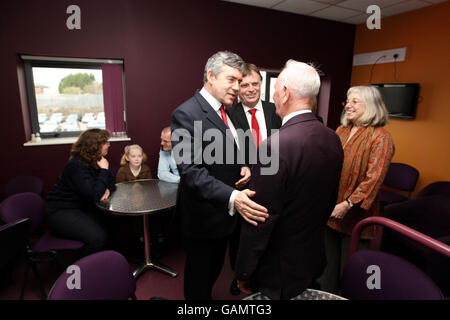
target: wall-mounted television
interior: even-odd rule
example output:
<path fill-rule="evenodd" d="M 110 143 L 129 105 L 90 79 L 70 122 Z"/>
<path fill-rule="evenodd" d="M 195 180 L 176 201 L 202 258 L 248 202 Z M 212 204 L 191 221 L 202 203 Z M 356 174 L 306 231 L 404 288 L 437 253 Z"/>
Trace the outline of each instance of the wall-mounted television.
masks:
<path fill-rule="evenodd" d="M 387 108 L 390 117 L 397 118 L 411 119 L 415 118 L 420 86 L 419 83 L 387 83 L 385 84 L 372 84 L 372 86 L 377 87 L 383 97 L 384 102 Z"/>

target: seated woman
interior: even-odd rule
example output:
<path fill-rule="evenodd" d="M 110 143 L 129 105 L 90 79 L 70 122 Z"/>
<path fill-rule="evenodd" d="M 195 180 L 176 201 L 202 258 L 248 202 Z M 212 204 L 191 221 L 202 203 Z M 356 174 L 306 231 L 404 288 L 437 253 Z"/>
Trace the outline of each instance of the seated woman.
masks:
<path fill-rule="evenodd" d="M 96 208 L 95 203 L 109 198 L 111 192 L 115 190 L 115 178 L 109 170 L 109 164 L 105 157 L 110 146 L 108 140 L 110 136 L 108 131 L 100 129 L 91 129 L 83 132 L 72 146 L 71 155 L 56 183 L 47 196 L 46 211 L 46 220 L 52 231 L 61 236 L 85 242 L 84 254 L 87 255 L 104 249 L 108 241 L 108 235 L 103 213 Z"/>

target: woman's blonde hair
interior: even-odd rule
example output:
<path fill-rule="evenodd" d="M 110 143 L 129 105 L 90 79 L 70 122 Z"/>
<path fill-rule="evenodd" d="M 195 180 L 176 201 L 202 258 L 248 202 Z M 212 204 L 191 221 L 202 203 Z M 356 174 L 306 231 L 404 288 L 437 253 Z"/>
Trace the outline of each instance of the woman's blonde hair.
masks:
<path fill-rule="evenodd" d="M 142 147 L 136 144 L 132 145 L 129 145 L 125 146 L 124 151 L 124 153 L 121 159 L 120 164 L 122 166 L 124 166 L 128 164 L 128 162 L 126 159 L 126 158 L 129 154 L 131 150 L 132 149 L 136 149 L 140 150 L 143 156 L 142 163 L 145 163 L 147 160 L 147 156 L 143 150 Z"/>
<path fill-rule="evenodd" d="M 354 124 L 356 125 L 365 127 L 370 126 L 382 126 L 386 125 L 388 118 L 388 112 L 384 103 L 381 95 L 379 91 L 376 87 L 366 86 L 356 86 L 350 88 L 347 92 L 347 98 L 353 93 L 357 93 L 360 95 L 366 106 L 364 113 L 357 119 Z M 345 128 L 352 122 L 348 120 L 346 111 L 344 106 L 341 117 L 341 123 Z"/>

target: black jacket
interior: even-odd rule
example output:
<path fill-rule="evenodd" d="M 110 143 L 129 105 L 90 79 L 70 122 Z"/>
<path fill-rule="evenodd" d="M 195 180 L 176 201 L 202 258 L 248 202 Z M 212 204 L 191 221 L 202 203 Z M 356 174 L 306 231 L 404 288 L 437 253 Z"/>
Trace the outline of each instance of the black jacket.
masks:
<path fill-rule="evenodd" d="M 197 91 L 193 97 L 182 104 L 173 112 L 171 125 L 172 133 L 173 152 L 181 178 L 178 190 L 177 209 L 177 215 L 180 220 L 181 229 L 184 235 L 192 238 L 207 239 L 226 237 L 232 233 L 236 225 L 238 212 L 231 216 L 228 211 L 228 203 L 235 184 L 241 178 L 240 173 L 241 167 L 245 164 L 239 164 L 237 160 L 238 149 L 232 136 L 226 134 L 226 126 L 222 120 L 201 94 Z M 209 151 L 208 146 L 213 147 L 213 142 L 218 146 L 217 155 L 222 160 L 215 163 L 208 163 L 204 156 Z M 218 141 L 209 141 L 202 137 L 208 129 L 217 129 L 213 132 L 219 133 Z M 182 147 L 190 149 L 193 153 L 180 163 L 177 149 Z M 194 136 L 194 120 L 201 129 Z M 177 131 L 186 135 L 177 142 Z M 232 161 L 227 161 L 227 156 L 231 157 Z M 194 150 L 197 144 L 199 150 Z"/>
<path fill-rule="evenodd" d="M 61 174 L 58 178 L 57 182 L 47 196 L 47 208 L 54 210 L 67 209 L 86 209 L 92 207 L 94 203 L 99 201 L 103 195 L 107 188 L 112 192 L 116 189 L 115 184 L 115 177 L 109 170 L 103 169 L 95 169 L 72 157 L 66 164 Z"/>

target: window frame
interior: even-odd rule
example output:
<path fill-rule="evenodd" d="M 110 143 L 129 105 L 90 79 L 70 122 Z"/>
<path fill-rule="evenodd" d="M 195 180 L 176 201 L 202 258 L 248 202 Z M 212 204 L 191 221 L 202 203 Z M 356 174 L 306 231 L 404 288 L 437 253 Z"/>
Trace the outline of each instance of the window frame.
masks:
<path fill-rule="evenodd" d="M 111 59 L 97 59 L 75 58 L 53 57 L 37 56 L 21 55 L 24 67 L 26 90 L 28 101 L 28 107 L 30 118 L 32 134 L 39 133 L 42 139 L 53 138 L 51 139 L 60 138 L 75 137 L 79 136 L 82 131 L 76 131 L 48 133 L 40 133 L 40 128 L 38 117 L 38 109 L 36 100 L 35 87 L 32 68 L 35 67 L 60 68 L 87 69 L 91 69 L 102 70 L 102 64 L 118 64 L 122 65 L 122 81 L 123 103 L 124 127 L 127 133 L 126 112 L 125 85 L 125 80 L 123 66 L 123 60 Z"/>

